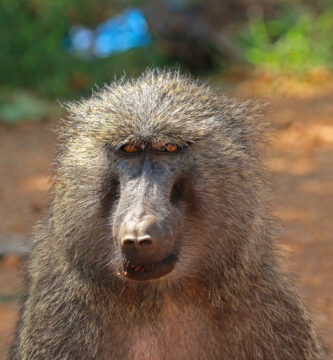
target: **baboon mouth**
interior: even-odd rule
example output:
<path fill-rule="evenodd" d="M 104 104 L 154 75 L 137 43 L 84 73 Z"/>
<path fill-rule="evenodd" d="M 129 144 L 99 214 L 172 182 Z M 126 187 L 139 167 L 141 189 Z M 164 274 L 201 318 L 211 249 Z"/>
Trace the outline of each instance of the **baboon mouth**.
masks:
<path fill-rule="evenodd" d="M 175 254 L 170 254 L 169 256 L 162 260 L 158 262 L 150 264 L 135 264 L 127 263 L 124 267 L 123 274 L 125 277 L 133 280 L 142 281 L 150 280 L 159 278 L 171 272 L 173 269 L 178 259 Z"/>

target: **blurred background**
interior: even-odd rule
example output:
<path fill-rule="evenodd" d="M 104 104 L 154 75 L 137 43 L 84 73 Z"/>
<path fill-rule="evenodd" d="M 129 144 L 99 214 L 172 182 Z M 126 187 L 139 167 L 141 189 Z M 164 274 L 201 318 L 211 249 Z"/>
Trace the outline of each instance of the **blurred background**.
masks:
<path fill-rule="evenodd" d="M 49 191 L 51 187 L 50 174 L 56 146 L 55 130 L 59 124 L 59 119 L 66 116 L 60 106 L 61 102 L 90 95 L 91 90 L 124 75 L 136 76 L 148 67 L 173 67 L 202 78 L 218 88 L 220 92 L 239 98 L 255 97 L 270 102 L 269 110 L 265 116 L 275 127 L 273 151 L 265 160 L 272 179 L 272 201 L 275 214 L 281 219 L 282 229 L 279 245 L 282 254 L 281 262 L 296 274 L 296 284 L 326 346 L 333 354 L 333 80 L 333 0 L 125 0 L 0 0 L 0 360 L 6 359 L 17 316 L 21 279 L 20 266 L 29 249 L 26 244 L 32 225 L 45 214 Z"/>

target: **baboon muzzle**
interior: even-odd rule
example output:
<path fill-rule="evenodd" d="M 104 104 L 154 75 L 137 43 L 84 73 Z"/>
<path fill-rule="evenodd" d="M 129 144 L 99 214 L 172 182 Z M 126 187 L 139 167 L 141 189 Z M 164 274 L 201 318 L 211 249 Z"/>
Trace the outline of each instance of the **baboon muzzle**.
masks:
<path fill-rule="evenodd" d="M 136 280 L 148 280 L 160 277 L 168 273 L 172 270 L 177 259 L 176 250 L 177 245 L 174 236 L 177 232 L 176 226 L 177 222 L 175 217 L 174 210 L 170 202 L 169 187 L 166 182 L 160 183 L 146 178 L 142 176 L 138 179 L 126 182 L 126 188 L 122 187 L 121 189 L 118 207 L 119 218 L 114 222 L 119 224 L 115 232 L 123 257 L 123 274 L 127 277 Z"/>

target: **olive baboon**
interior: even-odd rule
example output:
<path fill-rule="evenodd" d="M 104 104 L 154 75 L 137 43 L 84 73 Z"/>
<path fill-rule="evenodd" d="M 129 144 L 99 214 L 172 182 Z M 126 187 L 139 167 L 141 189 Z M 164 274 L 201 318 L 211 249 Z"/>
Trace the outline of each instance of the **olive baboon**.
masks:
<path fill-rule="evenodd" d="M 256 119 L 256 106 L 247 102 L 241 103 L 219 96 L 208 86 L 173 72 L 148 71 L 136 80 L 119 81 L 97 92 L 90 99 L 68 105 L 69 118 L 60 135 L 63 145 L 59 154 L 52 202 L 48 218 L 35 229 L 33 253 L 28 264 L 24 302 L 10 359 L 34 360 L 101 359 L 145 359 L 302 360 L 312 360 L 324 358 L 312 324 L 284 274 L 277 265 L 274 255 L 272 219 L 265 203 L 265 182 L 260 158 L 263 128 Z"/>

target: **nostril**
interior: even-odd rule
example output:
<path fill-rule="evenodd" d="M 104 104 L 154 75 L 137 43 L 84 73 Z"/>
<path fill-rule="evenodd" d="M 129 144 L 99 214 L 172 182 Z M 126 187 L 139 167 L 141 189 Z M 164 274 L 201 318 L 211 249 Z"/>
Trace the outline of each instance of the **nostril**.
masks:
<path fill-rule="evenodd" d="M 153 240 L 152 239 L 149 235 L 147 235 L 137 238 L 127 237 L 129 238 L 124 238 L 121 243 L 122 243 L 122 246 L 125 250 L 125 248 L 129 249 L 134 247 L 143 246 L 148 246 L 153 244 Z"/>
<path fill-rule="evenodd" d="M 127 247 L 127 248 L 135 246 L 135 239 L 131 238 L 126 238 L 122 240 L 122 245 L 123 247 Z"/>
<path fill-rule="evenodd" d="M 147 246 L 152 245 L 153 242 L 151 237 L 149 236 L 143 236 L 145 237 L 140 237 L 138 240 L 138 244 L 143 246 Z"/>

